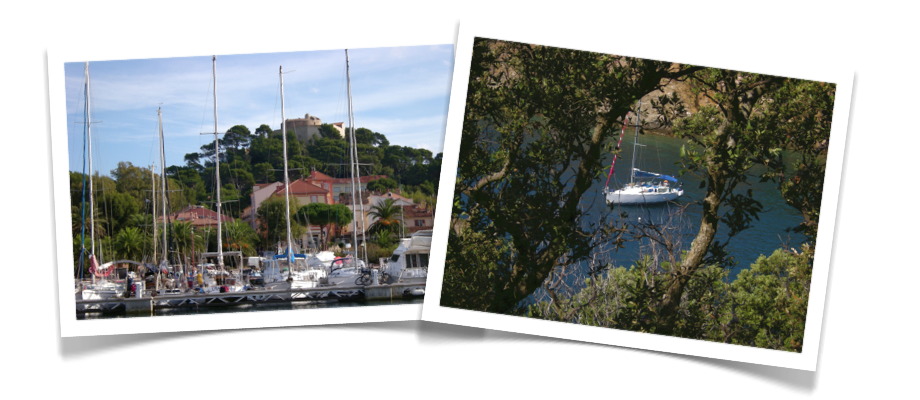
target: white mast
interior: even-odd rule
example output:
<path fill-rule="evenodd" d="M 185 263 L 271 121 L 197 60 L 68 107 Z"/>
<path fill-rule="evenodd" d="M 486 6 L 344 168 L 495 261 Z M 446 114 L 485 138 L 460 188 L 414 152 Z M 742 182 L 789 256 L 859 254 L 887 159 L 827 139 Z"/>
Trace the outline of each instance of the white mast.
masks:
<path fill-rule="evenodd" d="M 156 192 L 155 177 L 155 167 L 152 163 L 150 166 L 151 176 L 151 188 L 152 186 L 151 195 L 152 214 L 153 232 L 153 251 L 152 262 L 154 262 L 158 252 L 157 245 L 157 239 L 158 235 L 157 222 Z"/>
<path fill-rule="evenodd" d="M 294 262 L 293 258 L 292 243 L 290 207 L 290 199 L 288 166 L 287 147 L 287 142 L 286 123 L 284 113 L 283 70 L 282 66 L 279 66 L 279 74 L 281 102 L 282 136 L 284 149 L 283 156 L 284 177 L 285 197 L 286 234 L 287 245 L 286 252 L 288 262 L 289 280 L 291 277 L 291 272 Z"/>
<path fill-rule="evenodd" d="M 358 159 L 354 117 L 352 101 L 350 78 L 350 68 L 347 48 L 345 51 L 346 59 L 347 102 L 348 104 L 348 116 L 350 128 L 351 152 L 352 192 L 352 199 L 353 211 L 356 211 L 360 205 L 360 212 L 362 235 L 362 247 L 364 247 L 364 257 L 367 258 L 366 241 L 365 234 L 366 226 L 363 202 L 363 196 L 360 181 L 359 159 Z M 355 244 L 355 259 L 358 260 L 357 241 L 358 218 L 355 218 L 354 225 L 353 240 Z M 357 193 L 357 198 L 354 197 Z M 364 263 L 367 264 L 367 259 Z"/>
<path fill-rule="evenodd" d="M 85 120 L 87 136 L 89 174 L 89 203 L 90 225 L 90 235 L 91 243 L 90 256 L 95 257 L 94 211 L 93 166 L 92 162 L 93 158 L 92 145 L 90 105 L 90 83 L 89 64 L 87 60 L 85 64 Z M 93 280 L 95 280 L 95 274 L 93 274 Z"/>
<path fill-rule="evenodd" d="M 630 179 L 630 184 L 634 183 L 635 174 L 636 152 L 638 146 L 640 146 L 638 142 L 639 132 L 639 125 L 640 117 L 639 111 L 641 107 L 641 100 L 637 104 L 636 115 L 635 134 L 633 150 L 632 158 L 631 162 Z"/>
<path fill-rule="evenodd" d="M 165 166 L 165 150 L 161 109 L 159 106 L 157 111 L 158 117 L 158 127 L 160 150 L 161 178 L 161 197 L 162 213 L 164 225 L 162 240 L 162 256 L 161 265 L 168 265 L 167 228 L 168 221 L 167 216 L 166 197 L 167 193 L 166 187 Z"/>
<path fill-rule="evenodd" d="M 219 163 L 219 140 L 216 88 L 216 56 L 212 56 L 213 101 L 214 128 L 215 148 L 215 177 L 216 199 L 217 225 L 217 250 L 218 254 L 217 261 L 220 271 L 224 270 L 224 264 L 222 248 L 222 242 L 221 191 Z"/>

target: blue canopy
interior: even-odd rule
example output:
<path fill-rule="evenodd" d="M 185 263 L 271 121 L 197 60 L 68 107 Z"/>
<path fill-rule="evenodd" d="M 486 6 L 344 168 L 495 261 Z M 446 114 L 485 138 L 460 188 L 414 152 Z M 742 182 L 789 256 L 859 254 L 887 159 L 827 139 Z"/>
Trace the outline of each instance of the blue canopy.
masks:
<path fill-rule="evenodd" d="M 273 259 L 286 259 L 288 256 L 288 254 L 278 254 L 274 256 L 273 255 Z M 295 258 L 306 258 L 306 255 L 304 254 L 292 253 L 294 259 Z"/>
<path fill-rule="evenodd" d="M 650 179 L 657 178 L 666 180 L 674 183 L 678 183 L 678 179 L 672 176 L 651 172 L 642 171 L 638 169 L 634 169 L 634 176 L 637 178 L 641 178 Z"/>

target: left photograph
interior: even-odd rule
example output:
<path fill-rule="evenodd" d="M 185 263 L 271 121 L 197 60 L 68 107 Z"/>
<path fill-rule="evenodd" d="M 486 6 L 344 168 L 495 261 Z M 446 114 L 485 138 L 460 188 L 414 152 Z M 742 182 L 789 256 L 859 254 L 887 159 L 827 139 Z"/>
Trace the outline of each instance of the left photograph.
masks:
<path fill-rule="evenodd" d="M 168 319 L 177 316 L 311 309 L 340 310 L 421 304 L 424 295 L 453 59 L 453 45 L 443 45 L 86 62 L 65 60 L 62 66 L 49 65 L 49 76 L 63 70 L 62 88 L 56 88 L 51 78 L 51 98 L 66 108 L 66 136 L 53 129 L 52 142 L 66 140 L 66 160 L 54 154 L 56 210 L 69 206 L 69 215 L 56 215 L 58 250 L 61 319 L 90 320 L 126 318 Z M 73 288 L 73 302 L 67 301 L 65 288 Z M 61 180 L 69 190 L 60 194 Z"/>

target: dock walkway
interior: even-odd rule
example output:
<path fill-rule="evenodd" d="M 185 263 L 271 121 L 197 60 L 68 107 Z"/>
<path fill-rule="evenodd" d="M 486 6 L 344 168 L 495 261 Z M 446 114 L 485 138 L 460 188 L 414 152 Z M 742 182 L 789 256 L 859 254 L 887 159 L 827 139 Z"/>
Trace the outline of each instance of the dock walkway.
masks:
<path fill-rule="evenodd" d="M 76 300 L 76 312 L 108 312 L 122 310 L 130 312 L 139 311 L 152 311 L 167 308 L 225 306 L 242 304 L 287 302 L 298 301 L 329 301 L 359 299 L 374 300 L 396 299 L 413 296 L 419 289 L 424 290 L 425 283 L 412 282 L 362 286 L 329 286 L 284 290 L 250 290 L 239 292 L 211 293 L 189 293 L 97 300 Z"/>

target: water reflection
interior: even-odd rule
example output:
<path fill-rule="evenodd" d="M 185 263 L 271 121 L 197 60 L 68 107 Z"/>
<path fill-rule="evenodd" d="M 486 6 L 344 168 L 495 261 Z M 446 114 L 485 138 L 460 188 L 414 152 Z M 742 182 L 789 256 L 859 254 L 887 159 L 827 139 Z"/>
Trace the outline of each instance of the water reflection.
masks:
<path fill-rule="evenodd" d="M 244 304 L 200 307 L 167 308 L 154 310 L 153 316 L 189 315 L 252 312 L 291 310 L 304 310 L 324 308 L 363 307 L 370 307 L 384 305 L 415 304 L 423 304 L 423 298 L 413 298 L 409 299 L 400 299 L 377 301 L 303 301 L 268 303 L 252 303 Z M 147 317 L 151 317 L 150 313 L 127 313 L 121 311 L 103 313 L 97 312 L 77 313 L 77 320 Z"/>

